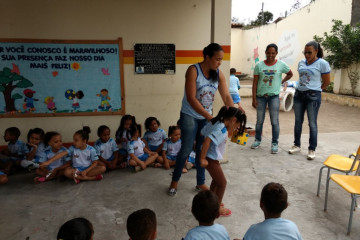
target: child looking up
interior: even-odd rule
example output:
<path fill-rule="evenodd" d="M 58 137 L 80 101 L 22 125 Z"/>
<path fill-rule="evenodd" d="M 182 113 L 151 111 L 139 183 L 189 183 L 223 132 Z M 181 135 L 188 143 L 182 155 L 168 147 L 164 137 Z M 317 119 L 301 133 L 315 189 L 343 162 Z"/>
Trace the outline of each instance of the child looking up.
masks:
<path fill-rule="evenodd" d="M 127 220 L 127 231 L 130 238 L 130 240 L 155 240 L 157 235 L 157 228 L 156 213 L 149 209 L 142 209 L 136 211 L 129 215 L 128 219 Z"/>
<path fill-rule="evenodd" d="M 210 120 L 210 122 L 202 129 L 201 133 L 205 138 L 202 147 L 200 158 L 201 167 L 206 168 L 213 179 L 210 186 L 210 190 L 214 192 L 218 197 L 221 204 L 223 198 L 227 182 L 221 167 L 219 161 L 223 159 L 222 154 L 224 153 L 226 140 L 228 136 L 228 130 L 231 134 L 234 130 L 238 130 L 238 134 L 243 134 L 246 122 L 246 116 L 239 108 L 223 106 L 216 117 Z M 220 216 L 231 216 L 231 211 L 225 207 L 222 203 L 220 209 Z"/>
<path fill-rule="evenodd" d="M 260 207 L 264 213 L 265 219 L 263 222 L 256 224 L 250 226 L 245 235 L 243 239 L 246 240 L 255 240 L 259 239 L 264 240 L 302 240 L 301 235 L 295 223 L 289 220 L 281 218 L 281 213 L 288 207 L 287 196 L 288 198 L 287 192 L 281 184 L 271 182 L 264 186 L 261 193 L 260 203 Z"/>
<path fill-rule="evenodd" d="M 160 124 L 159 120 L 157 118 L 153 117 L 148 117 L 145 121 L 145 127 L 146 131 L 143 138 L 146 142 L 146 146 L 150 151 L 155 152 L 159 154 L 161 154 L 161 153 L 163 146 L 164 140 L 167 138 L 166 133 L 163 129 L 159 128 Z"/>
<path fill-rule="evenodd" d="M 151 164 L 158 158 L 158 154 L 156 152 L 152 152 L 146 148 L 144 143 L 141 139 L 140 136 L 141 134 L 139 125 L 132 125 L 129 130 L 128 133 L 128 138 L 129 140 L 127 149 L 129 156 L 129 165 L 135 168 L 135 172 L 139 171 L 143 169 L 144 169 Z"/>
<path fill-rule="evenodd" d="M 39 168 L 39 164 L 44 161 L 46 160 L 45 157 L 45 147 L 43 141 L 44 136 L 45 134 L 42 128 L 34 128 L 29 130 L 27 137 L 28 142 L 27 144 L 29 147 L 29 153 L 26 154 L 26 159 L 22 160 L 19 164 L 24 168 L 28 168 L 29 170 Z"/>
<path fill-rule="evenodd" d="M 183 240 L 196 240 L 200 239 L 219 240 L 230 240 L 228 233 L 224 226 L 218 224 L 214 224 L 214 220 L 219 217 L 219 211 L 220 203 L 217 196 L 213 192 L 208 190 L 200 191 L 193 199 L 192 206 L 192 212 L 194 216 L 199 223 L 199 226 L 195 227 L 188 232 L 186 236 Z"/>
<path fill-rule="evenodd" d="M 64 175 L 69 178 L 74 180 L 77 185 L 81 180 L 100 180 L 103 178 L 102 174 L 106 171 L 106 167 L 102 166 L 98 166 L 98 157 L 95 149 L 87 144 L 89 139 L 90 127 L 84 127 L 83 130 L 79 130 L 74 134 L 73 139 L 73 145 L 65 152 L 59 153 L 47 161 L 41 164 L 41 166 L 46 167 L 48 166 L 53 162 L 59 159 L 68 155 L 71 155 L 72 166 L 65 169 Z"/>
<path fill-rule="evenodd" d="M 100 138 L 95 142 L 94 146 L 101 162 L 104 163 L 107 169 L 113 169 L 122 167 L 122 168 L 126 167 L 126 162 L 125 165 L 119 161 L 118 160 L 118 148 L 115 141 L 111 138 L 110 137 L 110 128 L 104 125 L 101 125 L 98 129 L 97 134 Z"/>
<path fill-rule="evenodd" d="M 34 183 L 41 183 L 64 175 L 65 169 L 71 166 L 70 158 L 69 156 L 65 156 L 53 162 L 45 168 L 46 167 L 41 167 L 35 171 L 38 176 L 34 178 Z M 57 154 L 62 152 L 66 153 L 67 149 L 62 145 L 62 139 L 60 134 L 56 132 L 52 131 L 46 133 L 44 139 L 44 143 L 47 148 L 45 151 L 45 161 L 46 161 L 52 158 Z"/>

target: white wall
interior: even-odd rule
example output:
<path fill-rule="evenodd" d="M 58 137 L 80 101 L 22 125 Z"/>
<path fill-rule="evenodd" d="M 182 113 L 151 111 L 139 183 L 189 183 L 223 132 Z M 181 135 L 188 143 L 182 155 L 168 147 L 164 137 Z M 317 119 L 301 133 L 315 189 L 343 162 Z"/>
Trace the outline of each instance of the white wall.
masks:
<path fill-rule="evenodd" d="M 67 0 L 59 1 L 39 0 L 35 1 L 19 0 L 1 0 L 0 5 L 0 38 L 12 38 L 88 40 L 114 40 L 122 36 L 124 50 L 133 50 L 134 43 L 174 43 L 177 50 L 201 50 L 210 43 L 211 1 L 199 0 L 166 1 L 162 0 L 143 1 L 139 0 L 105 0 L 101 1 L 89 0 Z M 158 118 L 166 130 L 169 125 L 175 124 L 179 116 L 184 86 L 184 79 L 185 71 L 192 61 L 190 57 L 185 64 L 176 64 L 176 75 L 134 75 L 134 64 L 125 64 L 124 68 L 126 113 L 135 115 L 139 123 L 143 123 L 146 117 L 153 116 Z M 71 141 L 73 133 L 84 125 L 89 125 L 93 131 L 90 138 L 91 141 L 95 140 L 97 127 L 102 124 L 109 125 L 114 135 L 122 116 L 88 116 L 86 117 L 57 117 L 35 118 L 0 118 L 0 132 L 2 133 L 7 127 L 16 126 L 20 128 L 23 141 L 29 128 L 42 127 L 45 131 L 52 130 L 59 131 L 63 136 L 63 141 Z M 217 0 L 216 4 L 215 41 L 222 45 L 230 45 L 230 36 L 231 4 L 230 0 L 223 1 Z M 229 75 L 229 61 L 225 60 L 221 67 L 227 79 Z M 221 104 L 218 95 L 215 106 L 215 112 Z M 0 145 L 6 144 L 1 138 Z"/>

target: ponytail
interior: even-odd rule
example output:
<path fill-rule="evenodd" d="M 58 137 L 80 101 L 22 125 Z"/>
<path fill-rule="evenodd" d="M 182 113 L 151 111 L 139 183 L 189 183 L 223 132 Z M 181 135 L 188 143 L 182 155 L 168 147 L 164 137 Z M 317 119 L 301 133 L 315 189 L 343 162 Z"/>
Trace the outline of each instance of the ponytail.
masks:
<path fill-rule="evenodd" d="M 320 45 L 320 43 L 313 41 L 308 42 L 305 46 L 312 46 L 317 52 L 318 50 L 317 55 L 317 57 L 320 58 L 324 57 L 323 56 L 323 50 Z"/>
<path fill-rule="evenodd" d="M 178 126 L 172 125 L 174 126 L 169 126 L 168 133 L 168 137 L 170 138 L 173 132 L 176 130 L 180 129 L 180 127 Z"/>
<path fill-rule="evenodd" d="M 219 121 L 220 122 L 224 122 L 224 120 L 231 119 L 229 118 L 235 117 L 240 124 L 240 128 L 238 130 L 237 135 L 241 135 L 243 134 L 245 130 L 247 117 L 246 116 L 242 111 L 237 108 L 233 107 L 223 106 L 218 113 L 217 116 L 212 119 L 211 118 L 211 123 L 214 124 Z"/>
<path fill-rule="evenodd" d="M 89 138 L 89 133 L 91 133 L 90 127 L 86 126 L 84 126 L 82 130 L 78 130 L 78 131 L 74 133 L 78 135 L 83 139 L 81 140 L 86 140 L 86 144 L 88 142 Z"/>

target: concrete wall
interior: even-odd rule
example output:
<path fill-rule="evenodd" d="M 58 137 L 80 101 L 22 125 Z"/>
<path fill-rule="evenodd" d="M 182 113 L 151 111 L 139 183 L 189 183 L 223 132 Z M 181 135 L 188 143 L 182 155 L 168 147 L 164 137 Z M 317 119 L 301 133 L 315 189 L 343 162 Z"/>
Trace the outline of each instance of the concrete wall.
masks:
<path fill-rule="evenodd" d="M 298 80 L 297 65 L 299 61 L 304 58 L 302 52 L 306 43 L 312 40 L 314 35 L 323 36 L 323 32 L 330 32 L 333 24 L 332 19 L 342 20 L 346 24 L 350 23 L 351 19 L 352 0 L 334 0 L 330 2 L 326 0 L 317 0 L 304 7 L 280 22 L 270 24 L 247 30 L 233 28 L 231 31 L 231 66 L 244 73 L 252 75 L 254 67 L 257 61 L 261 61 L 265 59 L 265 49 L 268 44 L 275 43 L 278 45 L 279 49 L 278 59 L 284 60 L 291 68 L 294 73 L 292 80 Z"/>
<path fill-rule="evenodd" d="M 125 97 L 126 113 L 135 115 L 139 123 L 143 123 L 146 117 L 155 116 L 160 120 L 163 128 L 175 124 L 179 116 L 184 87 L 184 75 L 188 66 L 202 59 L 201 50 L 210 43 L 211 1 L 197 0 L 170 1 L 160 0 L 145 1 L 135 0 L 122 1 L 114 0 L 97 1 L 93 0 L 83 0 L 73 1 L 69 0 L 57 1 L 39 0 L 35 1 L 17 0 L 1 0 L 0 5 L 0 38 L 61 39 L 114 40 L 122 36 L 125 56 L 124 61 Z M 58 117 L 36 118 L 0 118 L 0 132 L 11 126 L 18 126 L 22 133 L 21 139 L 25 139 L 28 129 L 34 127 L 42 127 L 45 131 L 52 130 L 59 131 L 63 136 L 63 141 L 72 141 L 72 134 L 84 125 L 89 125 L 93 131 L 89 140 L 95 140 L 97 127 L 102 124 L 108 125 L 114 135 L 122 116 L 88 116 L 86 117 Z M 133 48 L 134 43 L 174 43 L 177 50 L 195 50 L 196 56 L 177 57 L 176 75 L 134 75 Z M 231 4 L 230 0 L 223 1 L 217 0 L 215 6 L 215 41 L 229 48 L 230 40 Z M 227 79 L 229 75 L 229 58 L 230 52 L 228 51 L 221 67 Z M 215 112 L 220 108 L 221 102 L 217 94 Z M 0 145 L 6 144 L 1 138 Z"/>

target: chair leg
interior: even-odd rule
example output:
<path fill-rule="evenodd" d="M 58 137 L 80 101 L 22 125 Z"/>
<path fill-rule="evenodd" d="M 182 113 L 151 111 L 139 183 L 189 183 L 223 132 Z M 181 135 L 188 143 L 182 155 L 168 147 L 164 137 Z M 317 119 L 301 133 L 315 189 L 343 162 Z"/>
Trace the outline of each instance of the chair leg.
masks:
<path fill-rule="evenodd" d="M 321 180 L 323 167 L 324 168 L 327 166 L 324 166 L 320 168 L 319 175 L 318 183 L 317 192 L 317 196 L 319 197 L 320 188 Z"/>
<path fill-rule="evenodd" d="M 350 234 L 352 223 L 353 214 L 354 210 L 354 206 L 356 201 L 356 198 L 354 194 L 351 194 L 352 202 L 351 201 L 350 215 L 349 219 L 348 228 L 347 235 L 351 235 Z"/>
<path fill-rule="evenodd" d="M 324 211 L 327 211 L 327 207 L 328 195 L 329 184 L 330 178 L 327 178 L 326 187 L 325 198 Z"/>

